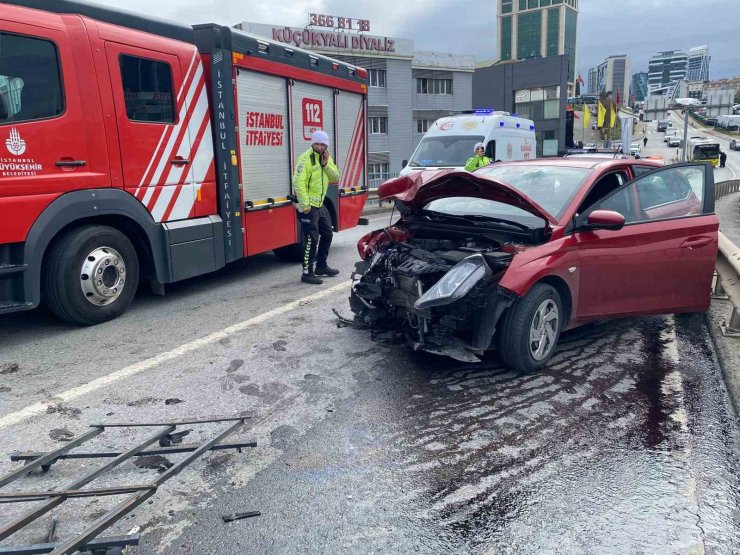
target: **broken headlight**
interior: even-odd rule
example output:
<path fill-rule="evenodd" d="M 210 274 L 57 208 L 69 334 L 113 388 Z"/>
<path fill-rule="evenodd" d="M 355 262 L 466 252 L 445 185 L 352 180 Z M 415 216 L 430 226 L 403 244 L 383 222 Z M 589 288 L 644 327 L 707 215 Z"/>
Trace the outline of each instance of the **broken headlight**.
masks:
<path fill-rule="evenodd" d="M 414 306 L 418 309 L 425 309 L 452 303 L 468 294 L 477 283 L 483 278 L 490 277 L 491 271 L 482 255 L 476 254 L 462 260 L 448 272 L 434 285 L 415 302 Z"/>

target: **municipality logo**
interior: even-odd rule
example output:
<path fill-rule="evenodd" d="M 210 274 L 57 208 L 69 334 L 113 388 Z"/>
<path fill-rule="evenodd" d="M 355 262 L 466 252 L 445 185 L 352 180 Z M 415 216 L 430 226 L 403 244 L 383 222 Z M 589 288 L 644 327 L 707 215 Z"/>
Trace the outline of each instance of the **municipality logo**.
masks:
<path fill-rule="evenodd" d="M 12 128 L 10 132 L 10 136 L 5 142 L 7 148 L 10 153 L 15 156 L 19 156 L 25 153 L 26 149 L 26 143 L 21 137 L 16 128 Z"/>

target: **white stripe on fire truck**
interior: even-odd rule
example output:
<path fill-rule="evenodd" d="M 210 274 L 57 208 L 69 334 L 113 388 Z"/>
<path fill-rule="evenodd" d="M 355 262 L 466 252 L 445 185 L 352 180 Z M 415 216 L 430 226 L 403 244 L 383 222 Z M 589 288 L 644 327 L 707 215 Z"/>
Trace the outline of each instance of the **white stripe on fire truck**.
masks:
<path fill-rule="evenodd" d="M 361 134 L 362 116 L 362 107 L 361 105 L 353 131 L 353 136 L 351 149 L 349 155 L 349 160 L 351 160 L 351 164 L 348 169 L 347 179 L 346 182 L 351 186 L 355 186 L 356 182 L 355 178 L 358 166 L 361 166 L 361 162 L 359 159 L 359 152 L 362 146 Z"/>
<path fill-rule="evenodd" d="M 179 121 L 170 135 L 166 146 L 162 153 L 155 171 L 152 177 L 146 187 L 146 191 L 142 200 L 145 205 L 148 205 L 155 190 L 161 179 L 167 165 L 171 165 L 171 160 L 172 152 L 180 149 L 180 144 L 183 139 L 189 120 L 188 113 L 193 110 L 192 103 L 192 99 L 199 87 L 205 83 L 203 76 L 202 67 L 199 63 L 192 83 L 180 110 Z"/>
<path fill-rule="evenodd" d="M 353 188 L 357 183 L 358 175 L 362 167 L 362 158 L 361 154 L 363 142 L 362 139 L 362 135 L 364 130 L 363 119 L 363 110 L 361 105 L 360 108 L 354 130 L 354 134 L 350 153 L 351 167 L 347 176 L 346 184 L 347 182 Z"/>
<path fill-rule="evenodd" d="M 169 204 L 167 210 L 162 217 L 164 221 L 180 220 L 188 218 L 195 202 L 196 190 L 204 180 L 213 158 L 212 141 L 205 141 L 206 134 L 210 140 L 210 118 L 206 117 L 194 138 L 193 147 L 191 151 L 192 162 L 190 176 L 192 183 L 179 189 Z M 203 160 L 207 160 L 208 164 L 203 164 Z"/>
<path fill-rule="evenodd" d="M 135 195 L 138 199 L 139 191 L 144 184 L 151 168 L 154 163 L 161 146 L 168 132 L 172 130 L 172 127 L 168 126 L 163 130 L 158 143 L 154 151 L 147 167 L 141 179 L 139 186 L 135 192 Z M 194 48 L 193 56 L 177 96 L 177 104 L 179 105 L 187 85 L 190 83 L 191 73 L 193 70 L 194 64 L 197 58 L 197 50 Z"/>
<path fill-rule="evenodd" d="M 197 139 L 197 135 L 204 121 L 209 119 L 207 98 L 205 88 L 203 87 L 196 103 L 193 111 L 188 119 L 188 126 L 185 133 L 189 138 L 180 142 L 177 154 L 185 158 L 191 157 L 196 146 L 192 143 Z M 153 202 L 154 206 L 148 206 L 155 221 L 159 222 L 166 218 L 167 209 L 175 197 L 181 193 L 182 187 L 165 186 Z M 164 183 L 178 183 L 191 182 L 184 187 L 192 192 L 193 178 L 190 165 L 186 166 L 172 166 Z M 192 164 L 194 158 L 190 158 Z M 184 196 L 188 196 L 187 191 Z"/>

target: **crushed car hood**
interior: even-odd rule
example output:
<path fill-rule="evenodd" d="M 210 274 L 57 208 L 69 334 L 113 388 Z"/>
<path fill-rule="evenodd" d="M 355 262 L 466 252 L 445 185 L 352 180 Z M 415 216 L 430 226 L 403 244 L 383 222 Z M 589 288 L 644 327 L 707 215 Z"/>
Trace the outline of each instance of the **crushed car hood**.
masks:
<path fill-rule="evenodd" d="M 554 217 L 532 199 L 504 182 L 466 171 L 452 170 L 442 170 L 440 171 L 423 171 L 386 181 L 378 188 L 378 195 L 381 200 L 396 199 L 406 204 L 414 210 L 420 209 L 433 200 L 454 196 L 466 196 L 491 200 L 515 206 L 545 220 L 551 224 L 557 223 Z"/>

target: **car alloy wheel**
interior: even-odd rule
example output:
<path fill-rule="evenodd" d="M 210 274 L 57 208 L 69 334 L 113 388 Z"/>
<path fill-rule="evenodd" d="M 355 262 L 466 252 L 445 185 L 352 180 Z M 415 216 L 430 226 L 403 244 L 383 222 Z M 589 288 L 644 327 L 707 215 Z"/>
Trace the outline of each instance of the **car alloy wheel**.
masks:
<path fill-rule="evenodd" d="M 529 345 L 530 354 L 534 360 L 541 361 L 548 357 L 556 343 L 560 315 L 556 303 L 551 299 L 545 299 L 539 306 L 535 312 L 530 326 Z"/>

